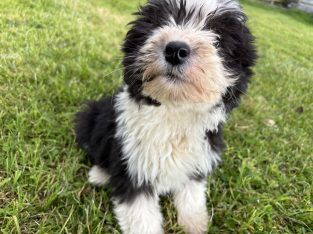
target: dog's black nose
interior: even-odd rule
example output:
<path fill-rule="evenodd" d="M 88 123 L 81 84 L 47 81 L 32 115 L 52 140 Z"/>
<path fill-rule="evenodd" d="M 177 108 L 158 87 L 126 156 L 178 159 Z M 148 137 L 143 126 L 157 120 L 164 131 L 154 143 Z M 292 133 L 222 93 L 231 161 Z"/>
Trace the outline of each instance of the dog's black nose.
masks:
<path fill-rule="evenodd" d="M 178 41 L 174 41 L 169 43 L 168 43 L 166 47 L 164 52 L 166 60 L 166 61 L 175 66 L 175 65 L 179 65 L 185 62 L 188 58 L 190 54 L 190 47 L 184 42 Z"/>

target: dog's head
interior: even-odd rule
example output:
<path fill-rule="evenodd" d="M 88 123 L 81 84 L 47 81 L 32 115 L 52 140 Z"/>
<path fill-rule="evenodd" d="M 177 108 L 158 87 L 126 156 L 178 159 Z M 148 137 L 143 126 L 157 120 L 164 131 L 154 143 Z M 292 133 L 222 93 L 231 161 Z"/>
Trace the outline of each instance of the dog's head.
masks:
<path fill-rule="evenodd" d="M 252 44 L 253 39 L 245 24 L 246 18 L 236 0 L 151 0 L 135 14 L 139 17 L 131 23 L 131 28 L 127 35 L 123 47 L 124 57 L 124 79 L 132 94 L 148 96 L 160 102 L 189 103 L 206 103 L 217 104 L 222 98 L 245 72 L 250 72 L 249 67 L 254 63 L 254 48 Z"/>

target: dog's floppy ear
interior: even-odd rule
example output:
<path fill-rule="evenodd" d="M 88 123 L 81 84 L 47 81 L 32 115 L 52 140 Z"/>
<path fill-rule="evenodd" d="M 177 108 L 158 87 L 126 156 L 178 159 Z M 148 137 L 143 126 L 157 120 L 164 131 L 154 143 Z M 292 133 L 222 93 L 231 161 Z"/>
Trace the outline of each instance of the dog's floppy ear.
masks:
<path fill-rule="evenodd" d="M 209 22 L 208 27 L 216 33 L 219 37 L 218 45 L 220 49 L 221 56 L 227 61 L 232 61 L 243 67 L 249 67 L 255 64 L 256 56 L 256 51 L 253 42 L 254 42 L 254 38 L 246 25 L 246 17 L 243 13 L 238 11 L 239 12 L 225 12 L 219 15 L 215 15 Z"/>
<path fill-rule="evenodd" d="M 251 68 L 255 63 L 257 57 L 254 42 L 254 38 L 246 25 L 246 16 L 241 12 L 228 11 L 230 12 L 225 12 L 219 15 L 214 15 L 207 25 L 209 29 L 215 32 L 219 36 L 218 40 L 218 50 L 220 55 L 223 59 L 224 66 L 236 79 L 235 85 L 229 88 L 223 98 L 225 105 L 228 111 L 239 105 L 241 95 L 244 94 L 247 88 L 248 82 L 253 73 Z"/>

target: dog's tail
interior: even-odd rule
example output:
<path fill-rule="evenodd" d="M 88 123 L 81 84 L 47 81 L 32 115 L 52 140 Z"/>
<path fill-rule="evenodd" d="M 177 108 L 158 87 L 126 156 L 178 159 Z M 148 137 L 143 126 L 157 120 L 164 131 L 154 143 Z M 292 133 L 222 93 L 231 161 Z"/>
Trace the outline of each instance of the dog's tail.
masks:
<path fill-rule="evenodd" d="M 79 146 L 85 150 L 86 150 L 89 155 L 90 153 L 90 143 L 94 129 L 96 124 L 97 118 L 100 115 L 101 111 L 96 101 L 87 101 L 86 106 L 83 110 L 77 113 L 75 117 L 75 130 L 76 140 Z"/>
<path fill-rule="evenodd" d="M 79 146 L 85 150 L 89 156 L 92 162 L 94 158 L 96 156 L 100 142 L 106 142 L 106 137 L 107 139 L 111 131 L 114 114 L 113 106 L 112 97 L 106 97 L 96 101 L 88 101 L 86 107 L 81 111 L 76 114 L 75 121 L 75 130 L 76 140 Z"/>

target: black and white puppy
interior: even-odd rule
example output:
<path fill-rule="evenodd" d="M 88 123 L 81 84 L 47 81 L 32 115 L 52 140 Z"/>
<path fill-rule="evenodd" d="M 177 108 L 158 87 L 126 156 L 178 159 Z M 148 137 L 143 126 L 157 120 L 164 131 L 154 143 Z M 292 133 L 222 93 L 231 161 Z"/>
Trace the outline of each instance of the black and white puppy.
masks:
<path fill-rule="evenodd" d="M 102 185 L 109 183 L 112 188 L 114 211 L 123 233 L 138 234 L 156 234 L 163 233 L 162 224 L 162 217 L 159 205 L 159 195 L 172 193 L 178 214 L 178 223 L 189 233 L 206 233 L 209 219 L 206 204 L 206 178 L 220 160 L 223 147 L 222 131 L 223 125 L 230 111 L 239 104 L 240 97 L 246 90 L 248 81 L 252 74 L 251 67 L 255 62 L 256 54 L 252 36 L 246 25 L 246 17 L 236 0 L 151 0 L 136 13 L 137 19 L 130 23 L 131 28 L 126 37 L 123 47 L 124 85 L 112 96 L 89 102 L 87 108 L 76 115 L 76 134 L 79 145 L 86 151 L 94 165 L 89 172 L 89 180 L 91 184 Z"/>

